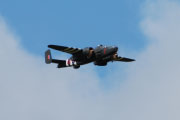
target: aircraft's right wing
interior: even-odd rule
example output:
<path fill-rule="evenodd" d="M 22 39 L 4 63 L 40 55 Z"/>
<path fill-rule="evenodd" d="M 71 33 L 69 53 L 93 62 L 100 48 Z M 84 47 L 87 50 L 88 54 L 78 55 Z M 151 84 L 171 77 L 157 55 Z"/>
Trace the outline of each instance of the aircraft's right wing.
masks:
<path fill-rule="evenodd" d="M 123 57 L 118 57 L 113 60 L 115 61 L 128 62 L 132 62 L 136 60 L 132 59 Z"/>
<path fill-rule="evenodd" d="M 82 49 L 70 47 L 63 46 L 53 45 L 48 45 L 48 47 L 56 50 L 64 52 L 75 55 L 76 54 L 82 53 Z"/>

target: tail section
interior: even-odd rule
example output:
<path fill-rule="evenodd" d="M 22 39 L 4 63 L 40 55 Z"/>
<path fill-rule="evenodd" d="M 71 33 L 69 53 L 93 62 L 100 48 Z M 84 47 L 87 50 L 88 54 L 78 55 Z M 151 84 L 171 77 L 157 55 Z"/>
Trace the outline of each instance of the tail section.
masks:
<path fill-rule="evenodd" d="M 58 64 L 57 68 L 61 68 L 68 67 L 66 65 L 66 61 L 64 60 L 53 60 L 53 62 Z"/>
<path fill-rule="evenodd" d="M 52 58 L 50 49 L 49 51 L 48 49 L 45 53 L 45 63 L 48 64 L 52 63 Z"/>
<path fill-rule="evenodd" d="M 79 64 L 78 66 L 76 61 L 72 61 L 71 59 L 63 60 L 58 60 L 52 59 L 53 64 L 54 63 L 57 63 L 58 64 L 58 68 L 71 67 L 73 66 L 76 70 L 77 69 L 81 66 Z"/>
<path fill-rule="evenodd" d="M 45 52 L 45 63 L 47 64 L 54 63 L 58 64 L 57 68 L 71 67 L 72 66 L 77 69 L 77 68 L 81 67 L 79 65 L 78 66 L 76 61 L 72 61 L 71 59 L 63 60 L 52 59 L 51 52 L 52 51 L 48 50 Z"/>

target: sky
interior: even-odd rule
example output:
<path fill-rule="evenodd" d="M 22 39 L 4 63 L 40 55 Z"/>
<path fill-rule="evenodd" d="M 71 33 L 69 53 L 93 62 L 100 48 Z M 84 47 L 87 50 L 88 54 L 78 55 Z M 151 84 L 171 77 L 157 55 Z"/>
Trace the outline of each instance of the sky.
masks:
<path fill-rule="evenodd" d="M 29 2 L 21 1 L 11 2 L 7 0 L 5 1 L 0 1 L 0 53 L 1 59 L 0 66 L 0 119 L 5 120 L 53 120 L 93 120 L 91 119 L 116 120 L 122 119 L 129 120 L 162 120 L 180 120 L 180 112 L 180 90 L 179 86 L 180 58 L 178 55 L 180 50 L 179 46 L 180 16 L 180 1 L 168 0 L 158 0 L 134 1 L 128 0 L 120 2 L 118 1 L 94 1 L 88 2 L 80 1 L 42 2 L 33 1 Z M 57 70 L 55 65 L 46 65 L 44 62 L 44 54 L 47 44 L 61 44 L 77 46 L 95 45 L 103 42 L 105 44 L 115 44 L 119 46 L 121 54 L 135 57 L 136 61 L 132 64 L 118 64 L 103 68 L 107 73 L 98 72 L 99 68 L 89 65 L 78 70 L 68 69 Z M 108 86 L 109 82 L 110 88 L 102 88 L 102 84 Z M 62 53 L 58 57 L 66 57 Z M 105 84 L 101 81 L 108 82 Z"/>
<path fill-rule="evenodd" d="M 124 1 L 114 0 L 110 1 L 106 0 L 93 0 L 89 1 L 79 0 L 52 0 L 54 1 L 34 0 L 29 1 L 19 0 L 14 1 L 8 0 L 0 0 L 0 7 L 1 15 L 7 20 L 9 25 L 14 29 L 15 33 L 20 34 L 21 42 L 25 49 L 33 53 L 33 54 L 42 55 L 47 48 L 47 44 L 56 44 L 69 46 L 73 46 L 82 48 L 86 46 L 97 46 L 98 44 L 111 45 L 117 45 L 121 46 L 130 51 L 137 50 L 138 51 L 142 49 L 145 44 L 142 36 L 144 35 L 140 31 L 139 25 L 140 17 L 139 11 L 144 0 L 128 0 Z"/>
<path fill-rule="evenodd" d="M 145 38 L 141 31 L 140 25 L 139 25 L 142 18 L 141 12 L 141 8 L 145 0 L 123 0 L 125 1 L 114 0 L 110 1 L 106 0 L 93 0 L 89 1 L 79 0 L 53 0 L 55 1 L 33 0 L 29 1 L 19 0 L 14 1 L 8 0 L 0 0 L 0 13 L 7 22 L 12 29 L 14 33 L 18 35 L 20 43 L 24 49 L 32 54 L 39 56 L 44 56 L 44 51 L 48 49 L 47 46 L 49 44 L 54 44 L 67 46 L 80 48 L 89 47 L 95 47 L 100 44 L 107 45 L 115 45 L 119 47 L 119 54 L 124 57 L 135 58 L 136 56 L 136 52 L 142 51 L 148 43 Z M 116 71 L 116 64 L 111 63 L 106 67 L 96 67 L 95 71 L 98 73 L 99 77 L 103 78 L 102 83 L 105 88 L 111 88 L 112 81 L 107 81 L 105 73 L 113 74 L 114 71 Z M 53 57 L 57 57 L 60 59 L 59 55 L 64 55 L 65 60 L 71 56 L 57 51 L 52 51 Z M 120 64 L 122 69 L 121 76 L 125 78 L 123 70 L 127 67 L 127 64 Z"/>

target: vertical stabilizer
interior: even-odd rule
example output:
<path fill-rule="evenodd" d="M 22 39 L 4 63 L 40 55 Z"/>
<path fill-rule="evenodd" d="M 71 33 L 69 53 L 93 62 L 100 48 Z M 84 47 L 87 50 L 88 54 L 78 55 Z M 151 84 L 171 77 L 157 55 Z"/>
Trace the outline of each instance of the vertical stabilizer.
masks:
<path fill-rule="evenodd" d="M 46 64 L 50 64 L 52 61 L 51 51 L 49 50 L 48 49 L 45 53 L 45 62 Z"/>

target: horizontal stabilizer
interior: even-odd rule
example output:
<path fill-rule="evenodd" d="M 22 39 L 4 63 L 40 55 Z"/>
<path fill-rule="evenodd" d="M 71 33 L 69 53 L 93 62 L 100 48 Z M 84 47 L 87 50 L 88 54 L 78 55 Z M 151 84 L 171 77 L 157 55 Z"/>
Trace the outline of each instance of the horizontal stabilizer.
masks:
<path fill-rule="evenodd" d="M 51 61 L 58 64 L 57 68 L 61 68 L 68 67 L 66 65 L 66 61 L 64 60 L 56 60 L 54 59 Z"/>

